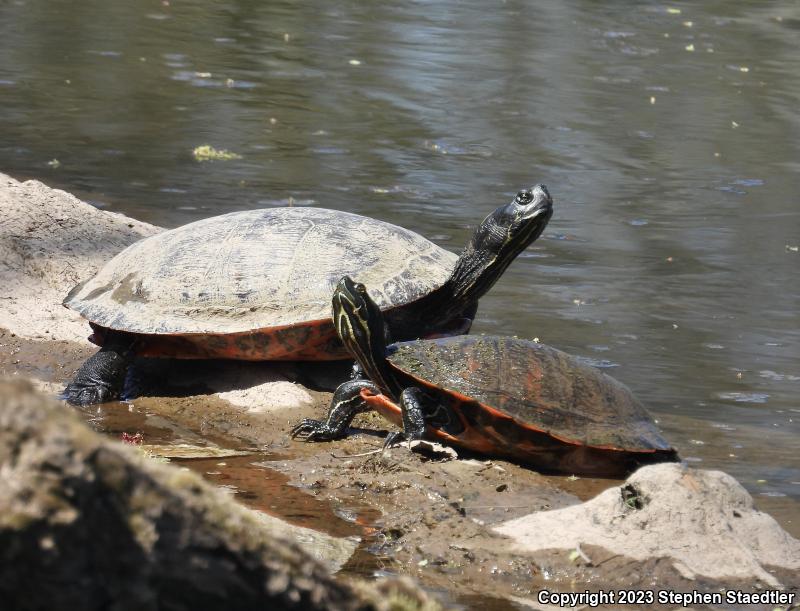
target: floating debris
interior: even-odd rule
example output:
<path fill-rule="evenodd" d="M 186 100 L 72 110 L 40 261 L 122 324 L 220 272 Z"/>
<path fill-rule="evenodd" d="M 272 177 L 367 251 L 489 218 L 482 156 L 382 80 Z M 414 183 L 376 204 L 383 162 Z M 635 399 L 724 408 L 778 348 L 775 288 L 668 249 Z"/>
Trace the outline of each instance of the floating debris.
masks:
<path fill-rule="evenodd" d="M 131 434 L 132 433 L 122 432 L 120 438 L 122 442 L 132 445 L 142 445 L 144 437 L 143 438 L 143 433 L 139 432 Z"/>
<path fill-rule="evenodd" d="M 55 158 L 47 162 L 48 166 L 54 169 L 58 168 L 61 166 L 61 162 L 57 159 Z"/>
<path fill-rule="evenodd" d="M 695 50 L 695 49 L 694 45 L 690 43 L 691 44 L 689 44 L 685 46 L 685 50 L 689 52 L 694 52 Z"/>
<path fill-rule="evenodd" d="M 361 65 L 362 62 L 360 60 L 354 59 L 350 59 L 349 62 L 350 65 L 356 66 Z"/>
<path fill-rule="evenodd" d="M 667 6 L 666 11 L 668 14 L 677 15 L 681 14 L 681 9 L 678 8 L 668 7 Z"/>
<path fill-rule="evenodd" d="M 229 160 L 242 159 L 241 155 L 222 149 L 219 150 L 209 145 L 202 145 L 195 148 L 192 153 L 195 160 L 199 161 L 224 160 Z"/>

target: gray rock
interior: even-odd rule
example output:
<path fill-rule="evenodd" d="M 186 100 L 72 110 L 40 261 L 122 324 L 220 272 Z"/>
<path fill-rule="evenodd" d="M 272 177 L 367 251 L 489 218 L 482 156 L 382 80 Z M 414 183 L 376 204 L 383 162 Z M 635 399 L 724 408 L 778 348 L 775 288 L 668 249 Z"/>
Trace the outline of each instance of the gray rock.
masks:
<path fill-rule="evenodd" d="M 608 489 L 586 503 L 548 512 L 538 512 L 496 526 L 495 531 L 513 538 L 510 547 L 515 551 L 535 552 L 549 549 L 580 550 L 581 545 L 599 546 L 612 552 L 642 561 L 654 558 L 668 558 L 681 575 L 689 579 L 697 575 L 713 578 L 757 579 L 774 587 L 782 585 L 765 567 L 800 570 L 800 542 L 784 531 L 772 517 L 754 508 L 752 498 L 734 478 L 720 471 L 698 470 L 671 463 L 643 467 L 633 474 L 624 485 Z"/>

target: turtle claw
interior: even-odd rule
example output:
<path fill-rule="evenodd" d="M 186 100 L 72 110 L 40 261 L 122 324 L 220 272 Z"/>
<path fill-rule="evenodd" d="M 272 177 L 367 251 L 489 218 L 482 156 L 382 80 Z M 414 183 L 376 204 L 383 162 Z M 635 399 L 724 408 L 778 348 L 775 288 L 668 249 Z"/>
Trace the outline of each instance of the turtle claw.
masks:
<path fill-rule="evenodd" d="M 384 442 L 383 447 L 384 450 L 387 450 L 398 445 L 403 442 L 407 438 L 403 432 L 395 431 L 388 434 Z"/>
<path fill-rule="evenodd" d="M 290 432 L 290 438 L 299 438 L 307 442 L 318 441 L 330 441 L 337 437 L 324 422 L 314 419 L 306 418 L 294 427 Z"/>

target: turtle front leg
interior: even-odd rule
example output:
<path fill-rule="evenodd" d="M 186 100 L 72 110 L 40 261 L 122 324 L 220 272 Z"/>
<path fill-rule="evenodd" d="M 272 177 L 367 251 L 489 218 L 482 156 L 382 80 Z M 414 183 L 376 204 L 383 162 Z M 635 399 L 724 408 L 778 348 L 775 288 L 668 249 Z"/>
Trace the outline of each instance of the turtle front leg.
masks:
<path fill-rule="evenodd" d="M 73 380 L 67 385 L 62 394 L 62 398 L 71 404 L 81 406 L 105 402 L 117 398 L 121 395 L 127 370 L 131 362 L 133 355 L 130 342 L 112 341 L 104 346 L 84 363 L 77 372 Z"/>
<path fill-rule="evenodd" d="M 305 419 L 298 424 L 291 430 L 290 435 L 293 438 L 299 437 L 306 441 L 328 441 L 338 439 L 345 436 L 345 432 L 356 415 L 371 409 L 361 395 L 362 389 L 368 389 L 375 394 L 380 394 L 380 390 L 370 381 L 362 379 L 346 381 L 338 387 L 334 394 L 325 420 Z"/>
<path fill-rule="evenodd" d="M 400 394 L 400 402 L 403 424 L 403 432 L 391 432 L 386 439 L 383 447 L 387 448 L 405 440 L 409 441 L 423 439 L 426 428 L 425 422 L 428 414 L 432 413 L 431 406 L 431 398 L 418 387 L 408 387 Z"/>

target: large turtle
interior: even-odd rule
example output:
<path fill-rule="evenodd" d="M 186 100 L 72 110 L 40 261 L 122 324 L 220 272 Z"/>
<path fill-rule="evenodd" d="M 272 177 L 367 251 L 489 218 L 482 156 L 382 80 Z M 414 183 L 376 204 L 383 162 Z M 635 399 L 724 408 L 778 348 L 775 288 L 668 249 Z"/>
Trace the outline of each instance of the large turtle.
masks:
<path fill-rule="evenodd" d="M 411 440 L 428 437 L 477 452 L 512 458 L 548 471 L 612 475 L 626 473 L 641 464 L 677 460 L 677 453 L 662 437 L 648 413 L 624 385 L 563 352 L 535 342 L 506 337 L 460 336 L 387 344 L 383 315 L 363 285 L 346 277 L 341 280 L 333 294 L 333 315 L 338 335 L 357 360 L 368 379 L 353 379 L 338 386 L 325 421 L 306 419 L 293 428 L 291 435 L 311 440 L 330 440 L 343 437 L 355 414 L 374 409 L 404 429 L 402 433 L 389 434 L 387 445 L 403 438 Z"/>
<path fill-rule="evenodd" d="M 93 277 L 72 290 L 63 303 L 87 318 L 93 330 L 92 340 L 102 348 L 85 362 L 63 394 L 73 404 L 90 404 L 112 399 L 120 394 L 128 365 L 134 355 L 183 358 L 222 358 L 252 360 L 319 360 L 348 358 L 348 354 L 336 336 L 330 316 L 330 293 L 342 275 L 352 275 L 374 287 L 374 298 L 384 313 L 394 338 L 403 339 L 467 332 L 477 307 L 477 301 L 492 286 L 513 259 L 541 234 L 552 213 L 552 199 L 543 185 L 520 191 L 510 204 L 499 207 L 484 219 L 459 257 L 415 233 L 387 223 L 349 213 L 317 208 L 280 208 L 237 212 L 202 220 L 143 239 L 118 254 Z"/>

